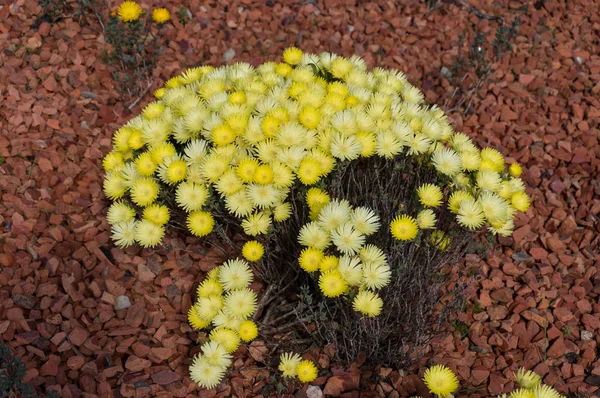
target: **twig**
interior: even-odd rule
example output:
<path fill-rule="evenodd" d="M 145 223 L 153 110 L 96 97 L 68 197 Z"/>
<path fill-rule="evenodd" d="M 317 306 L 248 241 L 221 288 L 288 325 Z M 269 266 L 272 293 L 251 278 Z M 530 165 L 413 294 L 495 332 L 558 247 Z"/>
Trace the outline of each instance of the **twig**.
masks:
<path fill-rule="evenodd" d="M 503 17 L 501 16 L 490 15 L 482 13 L 480 10 L 468 3 L 463 0 L 453 0 L 450 2 L 460 5 L 464 7 L 470 12 L 476 16 L 481 19 L 497 21 L 500 21 L 501 25 L 505 27 L 505 21 Z"/>
<path fill-rule="evenodd" d="M 256 322 L 267 304 L 271 302 L 271 297 L 270 297 L 275 287 L 274 285 L 269 285 L 261 297 L 257 305 L 257 307 L 253 317 Z"/>
<path fill-rule="evenodd" d="M 153 81 L 152 79 L 146 88 L 137 98 L 133 103 L 128 106 L 128 110 L 132 110 L 141 100 L 149 90 L 152 87 Z"/>

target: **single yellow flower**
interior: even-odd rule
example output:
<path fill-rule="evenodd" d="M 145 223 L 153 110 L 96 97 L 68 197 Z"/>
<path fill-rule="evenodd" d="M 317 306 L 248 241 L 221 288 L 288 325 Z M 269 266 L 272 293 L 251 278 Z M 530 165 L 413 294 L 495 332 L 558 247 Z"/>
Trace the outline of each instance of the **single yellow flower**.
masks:
<path fill-rule="evenodd" d="M 414 239 L 417 235 L 419 229 L 417 221 L 412 217 L 406 215 L 397 216 L 390 224 L 390 230 L 394 238 L 398 240 L 405 241 Z"/>
<path fill-rule="evenodd" d="M 509 170 L 509 174 L 513 177 L 518 177 L 522 174 L 523 168 L 522 170 L 522 166 L 517 163 L 514 163 L 510 165 Z"/>
<path fill-rule="evenodd" d="M 152 18 L 156 23 L 163 24 L 170 20 L 171 15 L 169 11 L 165 8 L 157 8 L 153 10 L 152 14 Z"/>
<path fill-rule="evenodd" d="M 142 9 L 140 5 L 134 1 L 126 0 L 119 5 L 117 12 L 119 19 L 125 22 L 132 22 L 138 20 L 142 12 Z"/>
<path fill-rule="evenodd" d="M 300 63 L 302 59 L 303 53 L 301 50 L 295 47 L 291 47 L 286 49 L 283 53 L 283 61 L 290 65 L 296 65 Z"/>
<path fill-rule="evenodd" d="M 312 361 L 308 360 L 303 360 L 297 365 L 296 370 L 297 375 L 299 380 L 304 383 L 311 382 L 316 379 L 317 375 L 318 375 L 318 371 L 315 365 Z"/>
<path fill-rule="evenodd" d="M 264 253 L 264 246 L 260 242 L 256 241 L 247 241 L 243 246 L 242 250 L 242 254 L 246 260 L 254 262 L 260 260 Z"/>
<path fill-rule="evenodd" d="M 456 375 L 447 367 L 443 365 L 436 365 L 426 370 L 424 375 L 423 380 L 431 393 L 441 397 L 447 397 L 457 389 L 459 385 Z"/>

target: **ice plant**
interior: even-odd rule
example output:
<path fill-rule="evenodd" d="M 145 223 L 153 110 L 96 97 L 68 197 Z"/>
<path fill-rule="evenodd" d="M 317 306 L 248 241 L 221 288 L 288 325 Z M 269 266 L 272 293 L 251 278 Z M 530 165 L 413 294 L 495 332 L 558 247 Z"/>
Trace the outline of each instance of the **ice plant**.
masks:
<path fill-rule="evenodd" d="M 206 330 L 211 344 L 205 346 L 190 368 L 192 379 L 207 389 L 219 383 L 225 372 L 229 354 L 258 335 L 258 326 L 251 320 L 257 305 L 256 293 L 248 287 L 262 267 L 290 267 L 309 274 L 320 299 L 343 303 L 355 311 L 357 325 L 367 324 L 395 303 L 386 300 L 386 292 L 409 266 L 391 256 L 421 249 L 441 258 L 452 250 L 457 230 L 465 236 L 486 227 L 491 234 L 511 235 L 515 214 L 530 207 L 519 165 L 508 165 L 498 150 L 490 148 L 479 149 L 467 135 L 453 130 L 441 109 L 424 104 L 422 94 L 399 71 L 376 68 L 369 70 L 361 57 L 344 58 L 333 54 L 306 54 L 296 47 L 285 50 L 281 62 L 267 62 L 256 67 L 243 62 L 221 67 L 198 66 L 172 78 L 154 93 L 155 100 L 113 134 L 113 149 L 101 162 L 106 172 L 103 191 L 112 202 L 107 215 L 115 245 L 156 247 L 172 223 L 184 224 L 192 235 L 202 238 L 221 229 L 223 220 L 247 240 L 239 253 L 210 272 L 198 288 L 197 299 L 187 314 L 191 327 Z M 316 367 L 293 355 L 282 356 L 280 368 L 285 376 L 311 382 L 316 376 Z M 431 391 L 443 397 L 458 387 L 445 367 L 435 367 L 426 374 Z M 131 0 L 120 4 L 118 14 L 121 21 L 133 22 L 140 18 L 142 8 Z M 292 224 L 295 249 L 277 247 L 277 230 Z M 369 175 L 370 166 L 359 169 L 366 162 L 398 172 L 398 179 L 391 181 Z M 152 12 L 153 21 L 162 25 L 170 19 L 170 11 L 159 7 Z M 392 196 L 369 188 L 407 186 Z M 283 256 L 293 257 L 294 262 L 270 263 Z M 364 187 L 369 190 L 361 196 L 351 194 Z"/>

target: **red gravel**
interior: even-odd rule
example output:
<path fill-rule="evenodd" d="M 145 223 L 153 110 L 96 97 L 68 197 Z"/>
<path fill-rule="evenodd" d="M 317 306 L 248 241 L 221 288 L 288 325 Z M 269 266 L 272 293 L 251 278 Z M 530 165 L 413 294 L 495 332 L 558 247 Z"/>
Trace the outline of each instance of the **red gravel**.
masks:
<path fill-rule="evenodd" d="M 191 302 L 195 282 L 219 260 L 192 239 L 170 238 L 162 250 L 117 249 L 110 243 L 108 226 L 104 218 L 107 202 L 102 193 L 101 157 L 109 150 L 111 133 L 131 116 L 118 96 L 108 68 L 99 57 L 106 45 L 96 30 L 68 19 L 53 25 L 42 23 L 37 31 L 30 26 L 40 13 L 36 0 L 8 0 L 0 9 L 0 153 L 6 162 L 0 166 L 0 336 L 27 363 L 27 379 L 41 391 L 60 388 L 62 397 L 123 396 L 197 396 L 197 389 L 187 376 L 188 359 L 198 350 L 184 314 Z M 489 13 L 504 13 L 509 20 L 518 15 L 523 22 L 513 50 L 505 57 L 475 103 L 475 113 L 466 118 L 453 114 L 454 126 L 526 165 L 524 176 L 533 199 L 532 209 L 517 219 L 514 238 L 501 239 L 498 248 L 484 258 L 471 254 L 465 263 L 479 267 L 482 277 L 472 288 L 466 311 L 458 317 L 470 327 L 465 338 L 451 328 L 432 345 L 429 357 L 454 369 L 471 398 L 510 391 L 514 386 L 511 376 L 520 365 L 532 369 L 562 392 L 579 392 L 588 397 L 598 390 L 600 375 L 598 344 L 600 340 L 599 168 L 600 64 L 597 39 L 600 32 L 599 3 L 587 0 L 550 0 L 538 11 L 528 2 L 526 12 L 520 11 L 521 1 L 473 3 Z M 439 69 L 450 65 L 458 34 L 477 25 L 491 37 L 496 25 L 448 5 L 431 12 L 421 2 L 363 1 L 211 1 L 189 0 L 187 4 L 194 18 L 184 27 L 176 19 L 164 29 L 167 40 L 156 85 L 192 64 L 223 64 L 223 54 L 230 48 L 236 52 L 231 62 L 275 60 L 288 45 L 298 45 L 307 51 L 362 55 L 370 66 L 394 67 L 405 71 L 410 81 L 424 89 L 428 101 L 441 103 L 449 88 Z M 358 389 L 368 390 L 360 396 L 387 396 L 428 395 L 418 377 L 387 369 L 332 368 L 332 378 L 322 377 L 316 381 L 329 394 L 358 398 Z M 265 352 L 259 342 L 237 353 L 230 383 L 221 386 L 218 396 L 256 397 L 271 391 L 268 371 L 255 366 Z M 329 357 L 313 353 L 322 367 L 329 367 Z M 200 392 L 201 397 L 217 396 L 217 392 Z M 177 5 L 166 4 L 176 15 Z"/>

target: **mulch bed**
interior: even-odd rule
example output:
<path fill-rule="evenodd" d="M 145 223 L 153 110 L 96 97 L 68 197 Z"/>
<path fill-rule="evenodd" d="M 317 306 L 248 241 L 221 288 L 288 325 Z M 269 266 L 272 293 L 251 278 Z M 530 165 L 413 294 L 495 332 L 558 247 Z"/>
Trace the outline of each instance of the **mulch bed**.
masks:
<path fill-rule="evenodd" d="M 110 68 L 101 59 L 100 53 L 107 48 L 99 29 L 68 19 L 31 28 L 41 10 L 36 0 L 9 0 L 0 7 L 0 150 L 4 162 L 0 167 L 0 338 L 28 365 L 26 379 L 40 391 L 59 390 L 62 397 L 226 396 L 251 397 L 275 395 L 269 372 L 258 364 L 265 352 L 260 342 L 237 351 L 229 382 L 212 391 L 199 391 L 186 374 L 190 359 L 198 350 L 195 337 L 184 316 L 193 298 L 193 287 L 221 256 L 179 233 L 172 233 L 161 250 L 118 249 L 112 244 L 105 214 L 108 203 L 102 192 L 101 158 L 110 150 L 112 132 L 132 116 L 117 92 Z M 499 240 L 494 252 L 467 255 L 466 265 L 479 268 L 481 278 L 470 288 L 470 298 L 458 319 L 469 327 L 460 332 L 450 328 L 432 343 L 428 359 L 447 364 L 458 373 L 463 391 L 457 396 L 486 397 L 513 389 L 512 375 L 520 365 L 534 370 L 560 391 L 597 397 L 600 384 L 600 237 L 600 151 L 598 127 L 600 118 L 599 4 L 590 0 L 548 1 L 538 11 L 532 2 L 472 2 L 487 13 L 520 18 L 522 24 L 511 53 L 506 54 L 475 102 L 475 112 L 471 116 L 452 115 L 453 125 L 483 145 L 491 145 L 525 166 L 524 177 L 533 200 L 532 209 L 517 218 L 514 237 Z M 497 22 L 481 20 L 451 4 L 432 11 L 419 1 L 212 1 L 190 0 L 184 3 L 194 17 L 185 27 L 175 18 L 163 31 L 166 41 L 155 83 L 156 89 L 168 78 L 190 66 L 204 63 L 219 65 L 235 50 L 232 62 L 247 61 L 254 64 L 279 58 L 282 49 L 295 44 L 310 52 L 329 51 L 363 56 L 369 66 L 393 67 L 404 71 L 411 82 L 424 90 L 429 103 L 442 103 L 450 88 L 439 69 L 451 65 L 458 34 L 478 27 L 492 37 Z M 381 367 L 367 369 L 359 362 L 344 370 L 330 364 L 327 354 L 315 351 L 312 356 L 324 368 L 316 382 L 328 395 L 402 397 L 417 393 L 428 396 L 419 376 Z M 313 388 L 295 395 L 317 397 L 319 392 Z M 156 3 L 177 12 L 178 2 Z M 149 101 L 150 94 L 132 110 L 134 114 Z"/>

